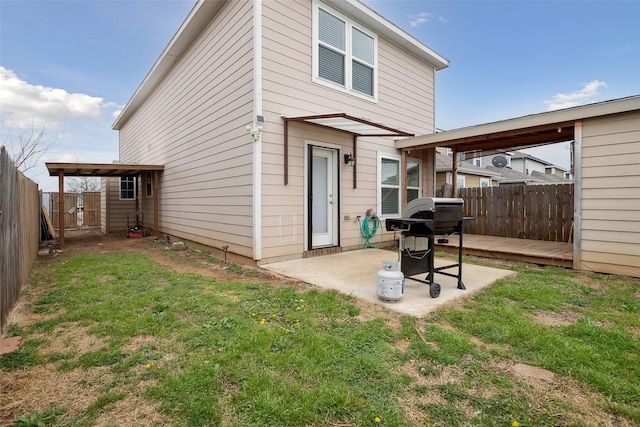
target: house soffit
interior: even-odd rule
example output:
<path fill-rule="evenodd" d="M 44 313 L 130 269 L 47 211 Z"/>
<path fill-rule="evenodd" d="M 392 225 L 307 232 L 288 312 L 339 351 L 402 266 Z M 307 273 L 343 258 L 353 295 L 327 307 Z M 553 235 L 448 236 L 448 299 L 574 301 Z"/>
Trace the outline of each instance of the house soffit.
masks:
<path fill-rule="evenodd" d="M 329 114 L 304 116 L 296 117 L 282 117 L 287 121 L 301 122 L 345 132 L 358 136 L 379 137 L 410 137 L 415 135 L 413 134 L 385 124 L 374 122 L 368 119 L 356 116 L 346 113 L 331 113 Z"/>

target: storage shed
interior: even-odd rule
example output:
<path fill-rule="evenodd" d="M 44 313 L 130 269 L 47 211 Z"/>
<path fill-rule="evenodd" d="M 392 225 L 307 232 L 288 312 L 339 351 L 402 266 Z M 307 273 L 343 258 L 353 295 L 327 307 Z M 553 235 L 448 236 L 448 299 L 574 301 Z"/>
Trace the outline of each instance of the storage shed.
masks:
<path fill-rule="evenodd" d="M 414 157 L 417 151 L 441 147 L 451 148 L 455 153 L 464 153 L 468 156 L 475 157 L 560 142 L 573 143 L 573 171 L 575 184 L 574 207 L 573 269 L 640 277 L 640 183 L 640 95 L 629 97 L 474 126 L 396 141 L 396 147 L 401 150 L 405 158 L 410 151 Z"/>

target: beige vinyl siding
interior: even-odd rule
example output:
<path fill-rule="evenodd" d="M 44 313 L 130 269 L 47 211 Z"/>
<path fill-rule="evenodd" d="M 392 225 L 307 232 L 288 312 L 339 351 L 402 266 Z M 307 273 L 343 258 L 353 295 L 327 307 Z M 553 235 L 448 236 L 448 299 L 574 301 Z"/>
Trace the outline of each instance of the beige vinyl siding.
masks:
<path fill-rule="evenodd" d="M 252 1 L 227 2 L 205 29 L 175 64 L 120 131 L 120 161 L 165 165 L 165 171 L 160 175 L 159 214 L 159 227 L 161 232 L 214 247 L 229 245 L 231 252 L 251 258 L 253 254 L 252 227 L 252 152 L 254 143 L 244 127 L 253 121 L 253 56 Z M 143 211 L 153 214 L 153 198 L 143 197 Z"/>
<path fill-rule="evenodd" d="M 136 200 L 120 200 L 120 178 L 102 178 L 101 187 L 101 200 L 105 200 L 104 207 L 105 216 L 102 217 L 104 230 L 107 233 L 116 233 L 127 232 L 128 216 L 132 226 L 135 225 L 136 204 Z"/>
<path fill-rule="evenodd" d="M 432 132 L 434 127 L 434 68 L 378 36 L 378 101 L 374 102 L 312 81 L 313 40 L 312 35 L 312 2 L 305 0 L 273 0 L 263 4 L 263 111 L 266 120 L 263 132 L 262 225 L 263 259 L 302 256 L 306 230 L 304 222 L 304 166 L 305 140 L 340 146 L 340 245 L 347 248 L 356 246 L 361 242 L 357 221 L 344 219 L 345 215 L 364 217 L 365 211 L 370 208 L 377 212 L 377 157 L 379 152 L 399 156 L 392 138 L 357 138 L 357 188 L 353 189 L 353 170 L 342 162 L 342 154 L 353 152 L 353 140 L 350 134 L 292 122 L 289 131 L 289 185 L 283 185 L 283 159 L 284 127 L 281 115 L 290 117 L 339 112 L 346 112 L 419 134 Z"/>
<path fill-rule="evenodd" d="M 638 179 L 638 169 L 640 165 L 640 111 L 586 120 L 583 124 L 582 153 L 582 194 L 581 269 L 635 276 L 640 276 L 640 195 L 640 179 Z"/>
<path fill-rule="evenodd" d="M 108 179 L 105 177 L 100 177 L 100 201 L 101 205 L 100 220 L 101 218 L 100 224 L 101 232 L 105 234 L 109 233 L 107 221 L 108 221 L 108 192 Z"/>

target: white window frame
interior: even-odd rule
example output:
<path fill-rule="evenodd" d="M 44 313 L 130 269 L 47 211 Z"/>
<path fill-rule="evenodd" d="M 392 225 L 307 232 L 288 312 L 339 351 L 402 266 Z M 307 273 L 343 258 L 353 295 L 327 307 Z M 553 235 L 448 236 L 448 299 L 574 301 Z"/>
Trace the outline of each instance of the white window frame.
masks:
<path fill-rule="evenodd" d="M 490 187 L 491 185 L 491 180 L 488 178 L 486 178 L 480 177 L 480 186 L 481 188 L 486 187 Z"/>
<path fill-rule="evenodd" d="M 378 102 L 378 38 L 376 34 L 370 31 L 344 15 L 320 1 L 314 0 L 313 5 L 313 71 L 312 82 L 320 84 L 372 102 Z M 345 44 L 346 48 L 345 57 L 345 84 L 344 86 L 329 80 L 319 77 L 319 47 L 321 43 L 319 39 L 319 8 L 345 22 Z M 360 92 L 352 88 L 352 63 L 354 60 L 368 66 L 373 67 L 373 94 L 371 95 Z M 373 39 L 373 64 L 367 63 L 352 55 L 352 29 L 354 28 L 367 35 Z"/>
<path fill-rule="evenodd" d="M 378 153 L 377 160 L 377 173 L 376 196 L 377 215 L 381 218 L 396 217 L 401 215 L 402 207 L 405 203 L 404 199 L 407 196 L 402 194 L 402 189 L 404 173 L 401 169 L 401 157 L 397 155 L 382 153 Z M 397 188 L 399 193 L 398 202 L 398 209 L 397 213 L 382 213 L 382 203 L 383 201 L 381 196 L 382 190 L 382 159 L 392 160 L 398 162 L 398 170 L 399 174 L 398 185 L 385 185 L 385 188 Z M 412 163 L 417 164 L 419 169 L 418 187 L 407 187 L 407 189 L 417 189 L 419 197 L 422 193 L 422 181 L 423 167 L 422 163 L 419 159 L 411 158 L 407 158 L 407 164 Z"/>
<path fill-rule="evenodd" d="M 459 175 L 458 173 L 457 177 L 456 188 L 458 189 L 467 187 L 466 186 L 466 176 L 464 175 Z"/>
<path fill-rule="evenodd" d="M 137 181 L 136 177 L 120 177 L 119 180 L 119 200 L 136 200 L 137 190 Z M 133 197 L 123 197 L 123 182 L 125 179 L 127 180 L 131 179 L 133 184 Z M 129 192 L 129 188 L 127 188 L 127 192 Z"/>

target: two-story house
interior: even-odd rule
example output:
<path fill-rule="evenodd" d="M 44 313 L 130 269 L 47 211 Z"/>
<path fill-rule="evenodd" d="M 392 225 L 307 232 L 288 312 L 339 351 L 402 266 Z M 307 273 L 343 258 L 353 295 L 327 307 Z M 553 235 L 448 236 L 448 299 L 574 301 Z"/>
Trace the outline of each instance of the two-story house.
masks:
<path fill-rule="evenodd" d="M 369 208 L 382 217 L 399 215 L 403 202 L 400 152 L 395 148 L 394 138 L 433 133 L 435 125 L 434 90 L 436 72 L 448 66 L 447 60 L 357 0 L 243 0 L 227 1 L 199 0 L 112 126 L 119 131 L 119 162 L 165 165 L 155 184 L 150 173 L 140 179 L 123 177 L 115 187 L 108 210 L 119 204 L 122 210 L 143 210 L 146 223 L 153 223 L 152 192 L 158 191 L 158 232 L 217 248 L 224 246 L 238 258 L 257 263 L 306 256 L 322 251 L 358 247 L 360 240 L 360 221 Z M 435 179 L 435 150 L 429 150 L 406 161 L 410 174 L 406 184 L 412 197 L 433 194 Z M 126 225 L 110 223 L 111 232 Z"/>

